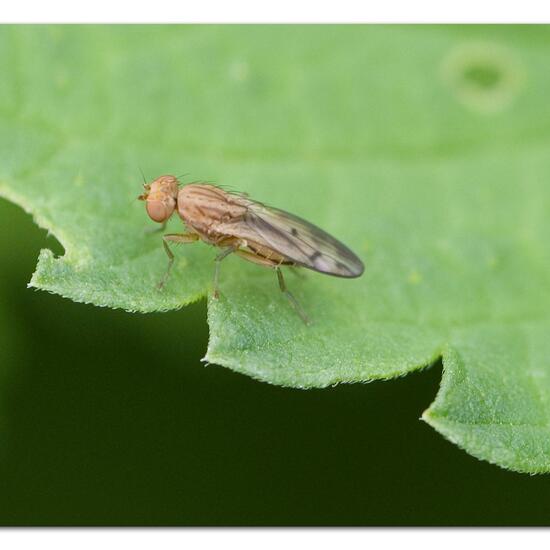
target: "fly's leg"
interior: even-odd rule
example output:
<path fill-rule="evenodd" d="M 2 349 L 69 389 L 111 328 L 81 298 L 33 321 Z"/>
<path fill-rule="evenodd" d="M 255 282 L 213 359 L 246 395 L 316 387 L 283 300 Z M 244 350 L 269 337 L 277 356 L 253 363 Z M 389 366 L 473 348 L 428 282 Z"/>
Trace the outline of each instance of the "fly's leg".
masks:
<path fill-rule="evenodd" d="M 237 248 L 237 246 L 230 246 L 225 249 L 219 254 L 215 257 L 215 267 L 213 283 L 213 295 L 214 299 L 219 299 L 219 278 L 220 262 L 230 254 L 234 252 Z"/>
<path fill-rule="evenodd" d="M 174 255 L 170 248 L 168 244 L 169 241 L 177 244 L 180 243 L 189 243 L 197 241 L 200 237 L 198 235 L 191 233 L 187 233 L 183 234 L 167 234 L 163 236 L 163 246 L 169 260 L 167 269 L 163 277 L 159 283 L 157 288 L 161 289 L 164 287 L 168 279 L 174 260 Z"/>
<path fill-rule="evenodd" d="M 276 270 L 280 289 L 285 295 L 291 304 L 291 305 L 306 325 L 310 323 L 308 317 L 300 305 L 290 291 L 286 287 L 282 272 L 280 268 L 280 263 L 274 261 L 245 250 L 238 249 L 234 252 L 239 256 L 253 263 L 272 268 Z"/>
<path fill-rule="evenodd" d="M 309 324 L 309 320 L 306 314 L 298 302 L 290 291 L 286 287 L 282 272 L 280 267 L 275 267 L 276 270 L 280 289 L 287 298 L 297 313 L 305 324 L 307 325 Z"/>

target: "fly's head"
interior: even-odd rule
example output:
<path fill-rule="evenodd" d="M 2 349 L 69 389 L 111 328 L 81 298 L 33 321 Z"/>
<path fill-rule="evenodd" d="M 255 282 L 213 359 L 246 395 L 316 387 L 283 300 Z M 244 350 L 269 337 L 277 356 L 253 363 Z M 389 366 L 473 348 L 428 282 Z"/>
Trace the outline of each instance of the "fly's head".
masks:
<path fill-rule="evenodd" d="M 178 187 L 179 182 L 175 176 L 169 175 L 165 175 L 159 177 L 152 182 L 144 184 L 144 193 L 137 198 L 145 202 L 146 210 L 150 218 L 156 222 L 160 223 L 164 223 L 170 218 L 174 211 L 177 203 Z"/>

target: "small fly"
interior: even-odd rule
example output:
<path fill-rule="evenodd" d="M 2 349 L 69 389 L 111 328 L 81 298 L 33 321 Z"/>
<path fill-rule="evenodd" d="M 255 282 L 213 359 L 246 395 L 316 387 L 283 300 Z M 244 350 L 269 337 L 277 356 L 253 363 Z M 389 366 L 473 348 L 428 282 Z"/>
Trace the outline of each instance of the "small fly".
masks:
<path fill-rule="evenodd" d="M 162 235 L 163 245 L 169 260 L 167 270 L 159 285 L 159 289 L 165 285 L 174 261 L 174 255 L 168 243 L 190 243 L 200 240 L 222 249 L 215 259 L 213 290 L 214 299 L 219 297 L 219 273 L 221 261 L 232 253 L 255 264 L 275 269 L 280 289 L 303 321 L 308 324 L 308 317 L 294 296 L 288 290 L 281 270 L 281 266 L 303 267 L 329 275 L 346 278 L 360 277 L 364 271 L 364 264 L 348 247 L 315 225 L 283 210 L 267 206 L 251 199 L 245 194 L 230 192 L 211 184 L 203 183 L 193 183 L 181 186 L 177 178 L 171 175 L 163 175 L 144 186 L 144 193 L 137 198 L 145 202 L 147 214 L 155 222 L 165 225 L 176 209 L 178 214 L 186 226 L 187 232 Z"/>

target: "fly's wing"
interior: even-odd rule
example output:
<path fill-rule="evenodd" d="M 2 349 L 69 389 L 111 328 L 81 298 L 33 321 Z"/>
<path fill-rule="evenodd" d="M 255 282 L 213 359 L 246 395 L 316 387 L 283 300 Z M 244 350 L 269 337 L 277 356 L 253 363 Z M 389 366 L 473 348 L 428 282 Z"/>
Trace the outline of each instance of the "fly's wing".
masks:
<path fill-rule="evenodd" d="M 360 259 L 348 248 L 336 239 L 318 227 L 294 215 L 279 209 L 270 207 L 248 200 L 247 211 L 242 222 L 265 242 L 268 247 L 281 254 L 296 264 L 319 272 L 335 276 L 351 278 L 360 276 L 364 270 L 364 266 Z"/>

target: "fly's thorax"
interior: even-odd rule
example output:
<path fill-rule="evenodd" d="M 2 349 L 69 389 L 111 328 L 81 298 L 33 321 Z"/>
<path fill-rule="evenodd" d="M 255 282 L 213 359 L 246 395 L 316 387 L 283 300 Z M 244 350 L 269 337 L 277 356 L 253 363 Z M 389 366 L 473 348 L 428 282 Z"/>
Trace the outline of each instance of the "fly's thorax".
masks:
<path fill-rule="evenodd" d="M 205 236 L 224 236 L 220 230 L 220 225 L 241 219 L 248 208 L 236 197 L 213 185 L 205 184 L 189 184 L 179 190 L 177 201 L 178 212 L 183 221 L 189 226 Z"/>

